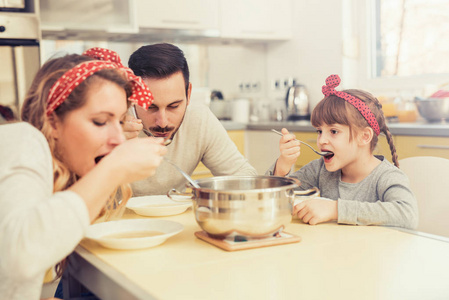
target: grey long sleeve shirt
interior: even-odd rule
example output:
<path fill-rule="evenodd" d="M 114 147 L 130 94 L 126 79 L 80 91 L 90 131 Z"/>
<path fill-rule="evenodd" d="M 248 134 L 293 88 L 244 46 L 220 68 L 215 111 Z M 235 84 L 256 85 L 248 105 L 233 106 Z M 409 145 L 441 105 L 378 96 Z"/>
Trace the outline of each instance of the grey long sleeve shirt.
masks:
<path fill-rule="evenodd" d="M 228 135 L 224 127 L 207 106 L 190 104 L 188 107 L 183 121 L 171 144 L 167 146 L 167 152 L 165 157 L 172 161 L 188 174 L 191 175 L 201 161 L 211 172 L 214 176 L 235 175 L 257 175 L 257 171 L 249 164 L 247 159 L 239 152 L 236 146 Z M 170 189 L 175 188 L 179 191 L 185 190 L 186 179 L 172 166 L 163 160 L 161 164 L 157 169 L 155 175 L 140 181 L 136 181 L 132 185 L 134 196 L 158 195 L 165 195 Z"/>
<path fill-rule="evenodd" d="M 375 156 L 382 161 L 365 179 L 358 183 L 347 183 L 341 181 L 341 170 L 334 172 L 327 171 L 322 158 L 313 161 L 289 176 L 297 178 L 301 181 L 300 190 L 304 190 L 314 187 L 318 187 L 322 197 L 334 200 L 338 200 L 338 223 L 358 225 L 379 225 L 409 228 L 416 228 L 418 223 L 418 213 L 417 202 L 409 186 L 409 180 L 405 174 L 381 156 Z M 273 174 L 274 164 L 267 173 Z"/>

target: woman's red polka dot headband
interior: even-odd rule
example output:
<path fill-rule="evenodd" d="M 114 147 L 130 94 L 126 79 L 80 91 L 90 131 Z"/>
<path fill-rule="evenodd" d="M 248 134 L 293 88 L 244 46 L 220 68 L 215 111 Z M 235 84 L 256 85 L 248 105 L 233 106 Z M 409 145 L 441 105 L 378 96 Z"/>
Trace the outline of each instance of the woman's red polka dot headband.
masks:
<path fill-rule="evenodd" d="M 128 99 L 145 109 L 147 109 L 153 101 L 153 97 L 149 89 L 142 80 L 142 79 L 134 74 L 131 69 L 124 67 L 117 53 L 108 49 L 100 48 L 91 48 L 83 53 L 82 55 L 91 57 L 98 60 L 84 62 L 79 64 L 66 72 L 55 82 L 49 92 L 47 100 L 47 108 L 46 113 L 48 117 L 57 107 L 63 103 L 74 89 L 83 81 L 88 77 L 101 70 L 106 69 L 116 69 L 123 70 L 132 84 L 132 94 Z"/>
<path fill-rule="evenodd" d="M 378 123 L 374 115 L 367 105 L 361 100 L 347 93 L 340 91 L 334 89 L 340 84 L 341 80 L 338 75 L 330 75 L 326 80 L 326 85 L 323 86 L 322 89 L 323 94 L 327 97 L 330 95 L 334 95 L 345 100 L 354 106 L 362 115 L 377 135 L 381 134 L 380 133 L 380 128 Z"/>

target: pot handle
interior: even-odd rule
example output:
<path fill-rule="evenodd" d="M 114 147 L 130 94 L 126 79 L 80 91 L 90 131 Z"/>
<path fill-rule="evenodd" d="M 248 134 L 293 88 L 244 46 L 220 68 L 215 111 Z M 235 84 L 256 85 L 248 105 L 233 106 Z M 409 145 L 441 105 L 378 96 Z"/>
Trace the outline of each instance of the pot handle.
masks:
<path fill-rule="evenodd" d="M 293 192 L 295 196 L 312 197 L 319 197 L 320 195 L 320 191 L 317 187 L 313 187 L 313 188 L 306 190 L 294 190 Z"/>
<path fill-rule="evenodd" d="M 191 193 L 184 193 L 178 192 L 176 189 L 172 189 L 167 192 L 167 196 L 172 200 L 178 202 L 188 202 L 192 201 L 193 198 L 193 194 Z M 185 198 L 190 198 L 188 199 Z"/>

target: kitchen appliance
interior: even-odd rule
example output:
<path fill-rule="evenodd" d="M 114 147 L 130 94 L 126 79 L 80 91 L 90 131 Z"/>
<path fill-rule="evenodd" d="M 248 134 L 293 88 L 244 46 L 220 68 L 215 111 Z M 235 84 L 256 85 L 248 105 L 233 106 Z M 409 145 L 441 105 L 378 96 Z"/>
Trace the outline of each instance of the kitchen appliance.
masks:
<path fill-rule="evenodd" d="M 234 236 L 241 236 L 255 238 L 265 238 L 283 230 L 292 219 L 292 205 L 295 195 L 303 195 L 311 192 L 315 193 L 317 189 L 302 191 L 294 191 L 301 183 L 295 178 L 272 176 L 218 176 L 195 180 L 201 188 L 196 188 L 188 185 L 192 190 L 191 194 L 180 193 L 173 190 L 167 194 L 170 198 L 178 202 L 177 195 L 182 195 L 184 201 L 187 194 L 193 198 L 193 209 L 196 220 L 200 227 L 211 237 L 221 239 Z"/>
<path fill-rule="evenodd" d="M 303 85 L 297 84 L 293 84 L 287 89 L 286 98 L 287 115 L 287 119 L 291 121 L 306 120 L 310 120 L 309 96 L 306 87 Z"/>
<path fill-rule="evenodd" d="M 21 106 L 27 91 L 30 86 L 32 81 L 40 66 L 40 54 L 39 43 L 40 37 L 39 20 L 36 14 L 30 12 L 24 13 L 0 11 L 0 56 L 1 60 L 0 77 L 0 105 L 8 107 L 12 109 L 17 120 L 19 115 Z M 16 1 L 5 1 L 11 3 Z"/>

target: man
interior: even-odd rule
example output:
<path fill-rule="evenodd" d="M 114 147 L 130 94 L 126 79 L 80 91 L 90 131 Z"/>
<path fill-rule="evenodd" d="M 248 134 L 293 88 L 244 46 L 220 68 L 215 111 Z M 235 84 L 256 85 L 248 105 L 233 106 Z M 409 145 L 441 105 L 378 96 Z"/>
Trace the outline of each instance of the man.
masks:
<path fill-rule="evenodd" d="M 135 138 L 142 129 L 150 135 L 171 140 L 165 157 L 177 165 L 187 173 L 191 175 L 201 161 L 211 171 L 214 176 L 227 175 L 257 175 L 256 171 L 240 153 L 219 121 L 205 105 L 189 105 L 192 87 L 189 81 L 189 72 L 188 65 L 182 50 L 172 44 L 160 43 L 141 47 L 131 55 L 128 64 L 135 74 L 142 77 L 143 81 L 148 85 L 154 97 L 154 103 L 146 110 L 136 106 L 136 115 L 141 121 L 129 117 L 124 126 L 127 138 Z M 155 175 L 144 180 L 133 183 L 134 196 L 165 194 L 172 188 L 179 190 L 185 190 L 186 179 L 171 165 L 163 161 Z"/>

